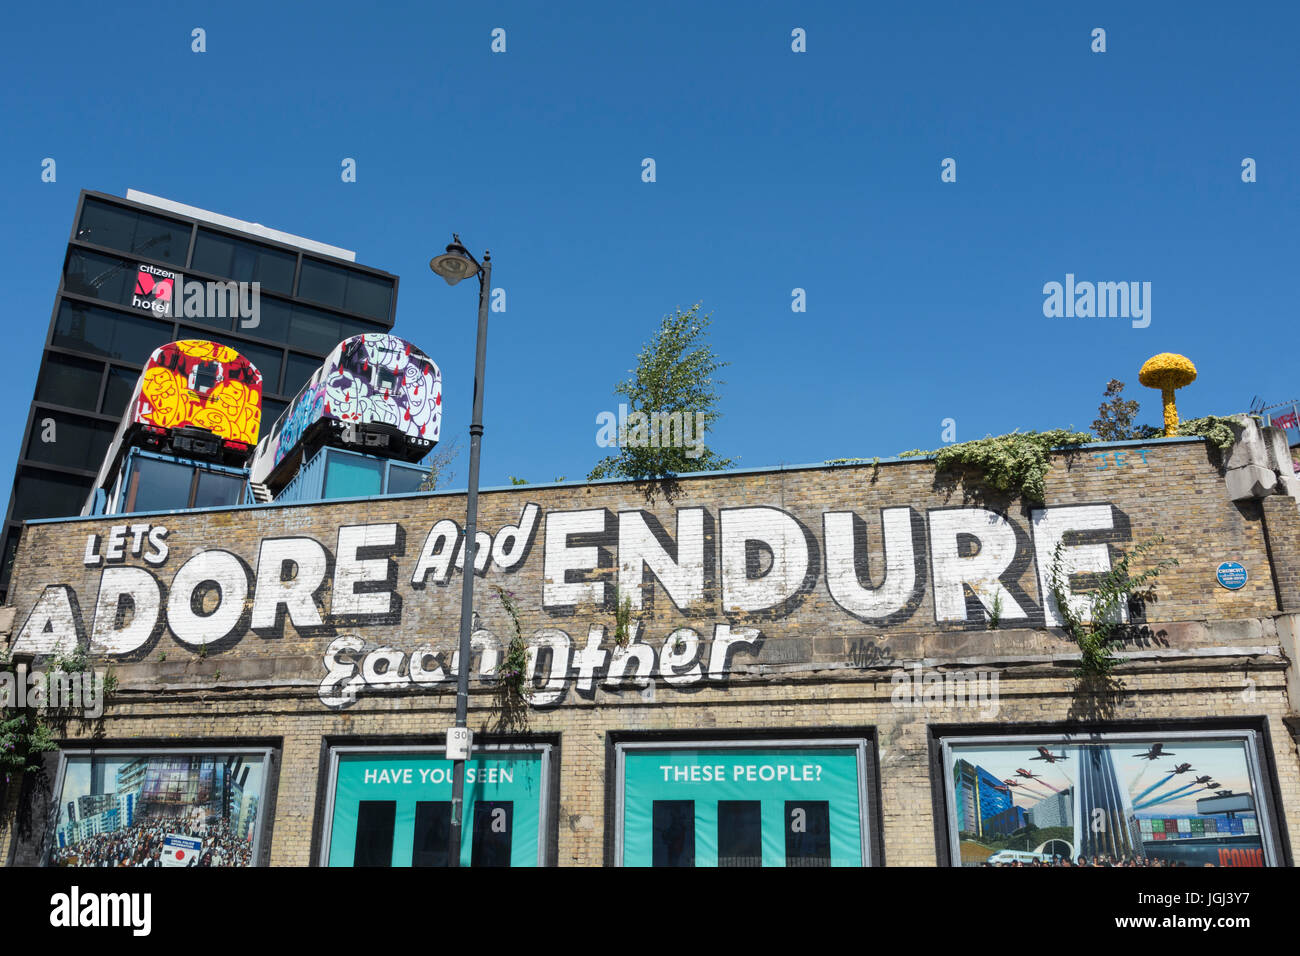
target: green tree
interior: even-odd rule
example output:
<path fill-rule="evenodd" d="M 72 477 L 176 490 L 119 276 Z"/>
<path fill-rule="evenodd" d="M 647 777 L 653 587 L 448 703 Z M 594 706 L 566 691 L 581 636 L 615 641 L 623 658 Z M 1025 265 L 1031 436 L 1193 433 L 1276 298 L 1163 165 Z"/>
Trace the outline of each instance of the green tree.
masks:
<path fill-rule="evenodd" d="M 616 386 L 615 394 L 626 399 L 629 419 L 626 437 L 621 435 L 618 453 L 602 459 L 588 475 L 589 481 L 613 476 L 642 480 L 668 478 L 684 473 L 730 468 L 734 460 L 722 458 L 704 444 L 705 434 L 721 414 L 717 411 L 718 396 L 714 374 L 728 363 L 720 362 L 707 341 L 711 314 L 699 314 L 700 304 L 664 317 L 654 339 L 642 348 L 631 378 Z M 639 411 L 648 421 L 640 428 L 633 415 Z M 679 430 L 673 434 L 667 422 L 679 422 Z"/>
<path fill-rule="evenodd" d="M 1099 406 L 1099 416 L 1092 424 L 1092 431 L 1100 441 L 1118 441 L 1149 438 L 1162 434 L 1161 430 L 1150 426 L 1133 424 L 1139 410 L 1139 401 L 1123 399 L 1124 382 L 1112 379 L 1108 383 L 1103 398 L 1107 399 Z"/>

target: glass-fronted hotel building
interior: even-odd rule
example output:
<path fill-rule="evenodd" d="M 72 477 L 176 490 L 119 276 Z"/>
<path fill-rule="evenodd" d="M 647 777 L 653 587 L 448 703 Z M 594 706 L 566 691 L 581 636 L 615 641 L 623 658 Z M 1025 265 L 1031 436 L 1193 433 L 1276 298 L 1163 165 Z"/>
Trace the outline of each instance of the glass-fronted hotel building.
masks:
<path fill-rule="evenodd" d="M 145 362 L 159 345 L 185 338 L 206 338 L 234 348 L 263 372 L 263 424 L 272 424 L 332 348 L 348 336 L 393 328 L 398 280 L 395 275 L 355 263 L 354 252 L 128 189 L 126 199 L 93 191 L 80 192 L 32 400 L 27 416 L 6 517 L 0 592 L 6 591 L 23 520 L 78 515 Z M 255 324 L 228 310 L 195 316 L 175 307 L 164 314 L 135 294 L 141 273 L 180 273 L 189 281 L 260 283 L 258 316 Z"/>

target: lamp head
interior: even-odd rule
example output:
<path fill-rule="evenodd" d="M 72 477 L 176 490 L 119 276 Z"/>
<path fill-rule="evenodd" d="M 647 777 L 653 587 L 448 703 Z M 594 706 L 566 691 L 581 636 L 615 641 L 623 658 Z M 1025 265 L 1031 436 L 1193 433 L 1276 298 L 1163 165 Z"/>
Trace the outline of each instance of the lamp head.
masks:
<path fill-rule="evenodd" d="M 460 242 L 458 235 L 453 234 L 453 242 L 447 246 L 445 254 L 432 258 L 429 264 L 432 271 L 445 279 L 449 285 L 454 285 L 463 279 L 478 273 L 480 269 L 479 265 Z"/>

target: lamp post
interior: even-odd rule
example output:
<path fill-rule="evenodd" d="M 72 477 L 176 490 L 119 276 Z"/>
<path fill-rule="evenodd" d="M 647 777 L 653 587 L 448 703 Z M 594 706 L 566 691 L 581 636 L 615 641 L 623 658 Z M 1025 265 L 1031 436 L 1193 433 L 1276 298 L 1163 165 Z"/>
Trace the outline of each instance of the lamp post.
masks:
<path fill-rule="evenodd" d="M 476 275 L 480 285 L 470 449 L 464 552 L 464 563 L 460 619 L 455 726 L 448 733 L 448 751 L 452 750 L 454 741 L 459 743 L 453 759 L 453 786 L 449 842 L 449 866 L 459 867 L 461 851 L 465 761 L 469 753 L 469 738 L 467 726 L 468 689 L 471 658 L 471 638 L 476 552 L 477 505 L 482 424 L 483 390 L 491 267 L 490 253 L 485 250 L 483 264 L 478 263 L 461 243 L 458 235 L 453 234 L 453 243 L 446 246 L 446 252 L 430 261 L 431 270 L 452 285 L 471 275 Z"/>

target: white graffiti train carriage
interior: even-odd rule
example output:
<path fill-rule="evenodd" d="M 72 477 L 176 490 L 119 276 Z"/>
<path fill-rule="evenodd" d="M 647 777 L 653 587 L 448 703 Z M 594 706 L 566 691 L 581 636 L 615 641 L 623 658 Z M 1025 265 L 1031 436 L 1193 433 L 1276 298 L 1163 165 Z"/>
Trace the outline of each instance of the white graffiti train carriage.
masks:
<path fill-rule="evenodd" d="M 348 449 L 383 458 L 417 462 L 424 458 L 439 440 L 441 422 L 442 382 L 439 367 L 429 356 L 405 340 L 389 334 L 369 333 L 346 338 L 330 353 L 257 446 L 250 465 L 250 485 L 257 500 L 272 500 L 324 446 Z"/>

